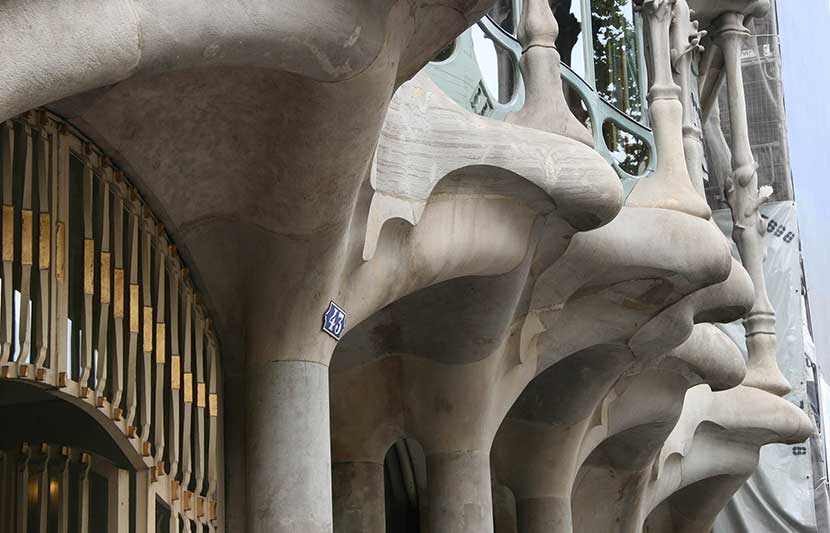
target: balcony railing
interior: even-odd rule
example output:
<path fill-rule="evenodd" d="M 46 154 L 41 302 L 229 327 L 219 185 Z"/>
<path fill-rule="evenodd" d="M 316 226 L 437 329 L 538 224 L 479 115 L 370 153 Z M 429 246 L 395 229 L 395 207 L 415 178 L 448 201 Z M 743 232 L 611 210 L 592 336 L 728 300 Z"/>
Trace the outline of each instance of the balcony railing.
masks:
<path fill-rule="evenodd" d="M 652 130 L 611 104 L 569 66 L 561 63 L 562 78 L 568 88 L 575 91 L 586 107 L 590 120 L 591 130 L 595 143 L 595 148 L 613 167 L 623 181 L 627 192 L 632 188 L 637 179 L 653 171 L 656 166 L 656 147 Z M 488 16 L 484 16 L 477 24 L 488 38 L 492 40 L 496 46 L 508 53 L 514 66 L 515 88 L 508 103 L 500 103 L 498 96 L 492 92 L 483 81 L 480 86 L 486 98 L 488 107 L 493 110 L 496 116 L 503 116 L 518 109 L 523 101 L 523 84 L 518 65 L 522 52 L 522 46 L 516 37 L 506 31 Z M 606 123 L 611 123 L 645 143 L 649 151 L 648 163 L 644 171 L 636 175 L 629 172 L 622 168 L 614 153 L 608 146 L 604 137 L 603 128 Z"/>

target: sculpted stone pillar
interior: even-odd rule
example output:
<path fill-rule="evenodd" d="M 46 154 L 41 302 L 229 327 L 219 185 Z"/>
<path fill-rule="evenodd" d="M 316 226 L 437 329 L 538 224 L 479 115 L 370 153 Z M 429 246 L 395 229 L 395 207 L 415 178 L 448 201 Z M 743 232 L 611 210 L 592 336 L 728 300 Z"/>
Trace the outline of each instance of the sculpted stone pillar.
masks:
<path fill-rule="evenodd" d="M 493 516 L 491 486 L 489 454 L 481 451 L 434 453 L 427 453 L 427 475 L 429 491 L 428 531 L 447 533 L 493 532 Z"/>
<path fill-rule="evenodd" d="M 592 147 L 594 143 L 592 136 L 586 127 L 578 121 L 569 108 L 562 87 L 560 68 L 560 56 L 555 44 L 559 31 L 558 25 L 547 0 L 525 0 L 518 31 L 518 37 L 523 49 L 520 65 L 525 85 L 526 97 L 523 108 L 505 119 L 509 122 L 570 137 Z"/>
<path fill-rule="evenodd" d="M 548 497 L 547 498 L 525 499 L 517 502 L 519 531 L 523 533 L 542 533 L 571 531 L 572 517 L 570 498 Z"/>
<path fill-rule="evenodd" d="M 704 150 L 700 119 L 697 112 L 694 99 L 698 93 L 696 79 L 692 74 L 692 66 L 696 59 L 696 55 L 704 50 L 700 43 L 707 31 L 698 31 L 698 22 L 690 20 L 690 10 L 686 0 L 677 0 L 675 11 L 675 19 L 671 33 L 671 55 L 675 81 L 681 89 L 680 100 L 683 111 L 683 145 L 688 171 L 693 185 L 700 195 L 705 198 L 704 182 Z"/>
<path fill-rule="evenodd" d="M 776 356 L 775 315 L 767 294 L 764 271 L 766 225 L 760 215 L 760 206 L 767 202 L 773 190 L 767 185 L 759 190 L 755 161 L 751 152 L 740 54 L 743 41 L 751 34 L 743 24 L 744 14 L 730 12 L 722 15 L 715 21 L 713 33 L 716 41 L 723 51 L 727 83 L 732 145 L 732 176 L 725 184 L 725 195 L 730 206 L 734 223 L 733 238 L 738 247 L 743 264 L 753 281 L 755 289 L 755 303 L 744 321 L 748 354 L 747 373 L 744 385 L 758 388 L 780 396 L 787 394 L 792 389 L 778 367 Z"/>
<path fill-rule="evenodd" d="M 637 5 L 643 15 L 650 45 L 651 61 L 650 77 L 652 81 L 648 94 L 649 115 L 655 136 L 657 167 L 652 175 L 641 179 L 629 196 L 628 205 L 634 207 L 649 207 L 673 209 L 706 219 L 711 218 L 711 212 L 705 201 L 693 187 L 686 165 L 683 134 L 683 107 L 680 101 L 681 88 L 675 83 L 672 73 L 672 62 L 670 28 L 674 14 L 675 0 L 638 0 Z"/>
<path fill-rule="evenodd" d="M 332 531 L 331 473 L 330 460 L 328 366 L 313 361 L 272 361 L 255 367 L 248 375 L 248 445 L 247 464 L 257 466 L 248 469 L 248 522 L 252 531 L 273 531 L 289 533 L 324 533 Z"/>
<path fill-rule="evenodd" d="M 365 461 L 335 463 L 332 468 L 332 477 L 334 500 L 334 526 L 336 533 L 384 533 L 386 529 L 385 516 L 384 465 L 380 463 Z"/>

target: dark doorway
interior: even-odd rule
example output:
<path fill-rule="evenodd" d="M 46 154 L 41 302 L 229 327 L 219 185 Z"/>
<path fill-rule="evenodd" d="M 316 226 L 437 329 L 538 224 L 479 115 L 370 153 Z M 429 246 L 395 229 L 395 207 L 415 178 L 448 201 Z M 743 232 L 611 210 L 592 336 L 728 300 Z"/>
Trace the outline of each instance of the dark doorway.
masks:
<path fill-rule="evenodd" d="M 386 531 L 400 533 L 420 533 L 420 523 L 418 479 L 419 463 L 423 463 L 423 455 L 418 446 L 406 440 L 400 440 L 387 451 L 384 462 L 384 479 L 385 501 Z"/>

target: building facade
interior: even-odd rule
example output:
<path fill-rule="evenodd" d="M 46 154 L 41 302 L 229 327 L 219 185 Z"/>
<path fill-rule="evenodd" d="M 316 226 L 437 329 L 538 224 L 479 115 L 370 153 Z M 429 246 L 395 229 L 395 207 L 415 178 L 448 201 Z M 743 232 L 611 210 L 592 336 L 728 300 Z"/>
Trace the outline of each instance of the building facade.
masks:
<path fill-rule="evenodd" d="M 2 183 L 0 326 L 0 532 L 373 532 L 706 532 L 758 467 L 761 447 L 783 443 L 794 455 L 817 430 L 805 408 L 791 329 L 802 317 L 778 291 L 769 251 L 798 240 L 778 208 L 793 199 L 789 175 L 758 125 L 747 58 L 772 7 L 764 0 L 406 0 L 233 2 L 98 0 L 61 3 L 11 0 L 1 9 L 0 176 Z"/>

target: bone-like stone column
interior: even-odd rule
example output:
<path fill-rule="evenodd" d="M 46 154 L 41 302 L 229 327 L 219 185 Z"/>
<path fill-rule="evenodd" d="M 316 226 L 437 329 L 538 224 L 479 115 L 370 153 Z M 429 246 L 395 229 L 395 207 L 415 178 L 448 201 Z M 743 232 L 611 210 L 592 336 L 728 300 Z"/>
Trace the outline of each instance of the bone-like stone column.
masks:
<path fill-rule="evenodd" d="M 328 533 L 332 531 L 331 464 L 329 428 L 329 366 L 314 361 L 280 360 L 263 362 L 250 369 L 248 380 L 248 506 L 249 512 L 248 525 L 251 532 L 300 533 Z"/>
<path fill-rule="evenodd" d="M 478 451 L 464 451 L 466 452 L 427 453 L 427 474 L 429 493 L 428 531 L 446 533 L 493 532 L 493 516 L 489 454 Z"/>
<path fill-rule="evenodd" d="M 655 134 L 656 154 L 650 155 L 657 158 L 657 167 L 652 175 L 640 180 L 630 195 L 627 205 L 634 207 L 651 207 L 677 210 L 706 219 L 711 218 L 711 211 L 705 201 L 693 187 L 686 165 L 683 136 L 683 107 L 680 101 L 680 88 L 673 79 L 672 72 L 670 29 L 674 15 L 674 0 L 638 0 L 636 4 L 644 17 L 651 52 L 651 84 L 648 94 L 650 120 Z"/>
<path fill-rule="evenodd" d="M 572 531 L 572 515 L 570 498 L 564 497 L 546 497 L 544 498 L 525 499 L 517 501 L 519 531 L 523 533 L 543 533 Z"/>
<path fill-rule="evenodd" d="M 702 52 L 703 48 L 700 43 L 707 31 L 698 31 L 698 22 L 690 19 L 690 10 L 686 0 L 677 0 L 675 11 L 675 22 L 671 30 L 672 62 L 675 82 L 681 87 L 680 100 L 683 111 L 683 144 L 687 167 L 693 185 L 700 195 L 705 198 L 704 183 L 704 150 L 702 133 L 694 101 L 694 94 L 698 92 L 691 66 L 696 62 L 696 54 Z"/>
<path fill-rule="evenodd" d="M 384 465 L 379 463 L 364 461 L 349 462 L 335 463 L 332 469 L 332 478 L 334 498 L 334 526 L 336 533 L 385 533 Z"/>
<path fill-rule="evenodd" d="M 578 121 L 571 111 L 566 101 L 562 86 L 560 67 L 560 56 L 555 44 L 559 28 L 550 6 L 546 0 L 526 0 L 518 30 L 518 37 L 523 49 L 520 65 L 524 80 L 526 94 L 524 108 L 506 118 L 509 122 L 570 137 L 592 147 L 594 143 L 592 136 L 585 126 Z"/>
<path fill-rule="evenodd" d="M 714 38 L 723 51 L 728 92 L 727 92 L 732 141 L 732 176 L 725 184 L 725 194 L 731 208 L 734 226 L 733 238 L 737 245 L 744 266 L 750 275 L 755 289 L 755 303 L 744 321 L 748 354 L 747 373 L 744 385 L 758 388 L 780 396 L 787 394 L 792 389 L 779 369 L 776 356 L 775 315 L 766 290 L 764 270 L 766 224 L 760 216 L 760 206 L 767 202 L 772 191 L 765 187 L 763 191 L 758 189 L 757 166 L 751 152 L 740 54 L 742 43 L 751 34 L 743 24 L 744 14 L 730 12 L 719 16 L 714 25 Z"/>

